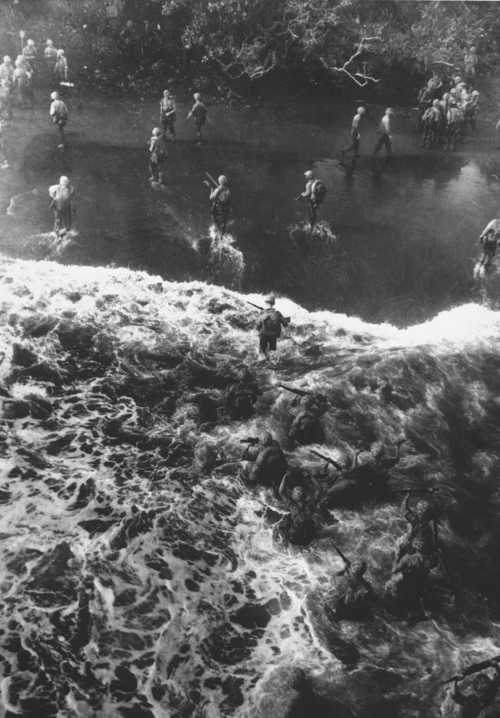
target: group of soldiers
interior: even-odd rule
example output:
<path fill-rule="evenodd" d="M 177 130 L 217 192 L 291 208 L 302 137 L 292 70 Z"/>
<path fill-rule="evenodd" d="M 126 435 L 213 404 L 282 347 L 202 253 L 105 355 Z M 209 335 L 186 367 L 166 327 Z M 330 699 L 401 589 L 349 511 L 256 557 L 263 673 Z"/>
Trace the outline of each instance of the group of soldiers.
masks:
<path fill-rule="evenodd" d="M 68 64 L 64 49 L 57 49 L 51 39 L 47 39 L 43 54 L 43 61 L 40 61 L 37 47 L 32 39 L 28 39 L 26 44 L 22 43 L 22 51 L 13 62 L 10 56 L 5 55 L 0 66 L 0 114 L 7 120 L 12 119 L 13 107 L 15 106 L 32 108 L 34 104 L 34 90 L 35 84 L 57 84 L 68 82 Z"/>
<path fill-rule="evenodd" d="M 65 145 L 64 129 L 68 121 L 68 109 L 61 95 L 63 87 L 72 85 L 68 80 L 68 64 L 64 49 L 57 49 L 51 39 L 46 40 L 42 59 L 34 41 L 30 38 L 24 45 L 24 34 L 21 30 L 22 51 L 13 63 L 11 57 L 6 55 L 0 65 L 0 169 L 9 169 L 9 164 L 6 152 L 5 131 L 7 123 L 12 120 L 14 107 L 22 109 L 27 107 L 33 109 L 35 98 L 35 86 L 56 86 L 62 89 L 50 93 L 49 119 L 57 127 L 60 137 L 59 149 Z M 74 213 L 74 190 L 68 177 L 62 176 L 57 184 L 49 188 L 50 205 L 54 213 L 54 230 L 59 237 L 72 228 Z"/>
<path fill-rule="evenodd" d="M 418 95 L 419 121 L 419 129 L 421 133 L 423 146 L 429 148 L 440 146 L 446 150 L 454 150 L 463 137 L 467 129 L 475 131 L 476 127 L 476 121 L 479 110 L 479 101 L 480 93 L 459 75 L 455 76 L 448 81 L 441 78 L 436 71 Z"/>
<path fill-rule="evenodd" d="M 442 599 L 443 590 L 454 593 L 456 589 L 445 560 L 439 534 L 439 522 L 444 509 L 442 499 L 431 490 L 427 498 L 413 498 L 411 491 L 405 494 L 400 510 L 408 526 L 395 546 L 390 575 L 379 592 L 368 578 L 369 562 L 366 556 L 349 559 L 336 544 L 343 531 L 332 513 L 335 508 L 357 508 L 364 501 L 374 497 L 391 496 L 387 486 L 389 470 L 399 462 L 401 441 L 393 448 L 382 448 L 363 462 L 343 465 L 311 448 L 309 452 L 323 462 L 312 468 L 295 464 L 270 432 L 265 432 L 260 438 L 252 437 L 240 440 L 247 445 L 241 456 L 241 478 L 248 486 L 265 488 L 278 504 L 276 509 L 265 504 L 264 518 L 273 524 L 273 538 L 280 545 L 301 549 L 320 539 L 329 539 L 332 547 L 342 559 L 343 565 L 325 598 L 325 614 L 334 622 L 372 620 L 389 612 L 412 622 L 430 618 L 429 605 L 433 607 Z M 444 682 L 454 684 L 449 696 L 461 709 L 462 718 L 479 718 L 483 710 L 494 703 L 500 684 L 500 655 L 492 659 L 471 666 L 462 673 Z M 280 389 L 299 395 L 290 408 L 291 420 L 286 439 L 291 449 L 325 441 L 325 436 L 320 422 L 329 409 L 328 398 L 321 394 L 279 384 Z M 378 386 L 380 401 L 388 401 L 386 386 Z"/>

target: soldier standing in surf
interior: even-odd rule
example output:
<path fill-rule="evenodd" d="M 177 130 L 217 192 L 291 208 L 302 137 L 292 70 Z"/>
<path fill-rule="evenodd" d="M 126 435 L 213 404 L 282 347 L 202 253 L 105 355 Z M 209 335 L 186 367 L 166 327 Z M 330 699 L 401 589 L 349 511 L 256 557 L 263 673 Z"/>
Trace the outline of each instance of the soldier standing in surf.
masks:
<path fill-rule="evenodd" d="M 497 250 L 498 245 L 498 241 L 500 238 L 500 219 L 497 218 L 490 221 L 483 230 L 479 238 L 479 241 L 482 248 L 482 254 L 478 263 L 478 268 L 486 271 L 490 268 Z"/>
<path fill-rule="evenodd" d="M 172 140 L 175 140 L 176 134 L 175 128 L 176 114 L 176 107 L 175 98 L 169 90 L 165 90 L 162 98 L 160 102 L 160 120 L 164 136 L 166 136 L 168 131 Z"/>
<path fill-rule="evenodd" d="M 323 201 L 326 194 L 326 188 L 322 181 L 314 177 L 314 174 L 310 169 L 303 173 L 306 180 L 305 190 L 295 199 L 306 199 L 308 204 L 309 232 L 312 232 L 317 221 L 317 209 Z"/>
<path fill-rule="evenodd" d="M 206 105 L 201 100 L 201 93 L 194 93 L 193 98 L 195 101 L 192 108 L 187 116 L 187 120 L 194 118 L 196 130 L 196 138 L 198 143 L 201 144 L 202 138 L 202 129 L 207 120 L 208 111 Z"/>
<path fill-rule="evenodd" d="M 217 182 L 207 172 L 207 175 L 214 186 L 211 189 L 209 198 L 211 203 L 210 212 L 213 221 L 221 238 L 225 233 L 231 205 L 231 194 L 227 178 L 224 174 L 219 176 Z M 210 187 L 209 181 L 205 181 L 206 186 Z"/>
<path fill-rule="evenodd" d="M 60 176 L 59 184 L 49 187 L 49 194 L 51 201 L 50 205 L 54 212 L 54 232 L 59 236 L 61 236 L 71 229 L 73 221 L 74 211 L 74 195 L 75 191 L 67 176 Z"/>
<path fill-rule="evenodd" d="M 281 329 L 288 326 L 290 322 L 290 318 L 284 317 L 279 311 L 275 309 L 275 299 L 274 295 L 270 295 L 266 301 L 268 308 L 263 310 L 259 318 L 257 325 L 259 336 L 259 345 L 260 351 L 265 357 L 269 361 L 271 351 L 276 351 L 278 338 L 281 336 Z"/>
<path fill-rule="evenodd" d="M 152 135 L 150 139 L 149 146 L 150 162 L 149 160 L 150 180 L 152 182 L 157 182 L 163 185 L 164 183 L 164 170 L 168 152 L 165 138 L 159 128 L 155 127 L 152 131 Z"/>
<path fill-rule="evenodd" d="M 54 91 L 50 95 L 51 103 L 49 113 L 51 120 L 57 127 L 59 131 L 61 140 L 59 147 L 64 147 L 65 139 L 64 129 L 68 120 L 68 112 L 67 107 L 63 100 L 60 99 L 58 92 Z"/>

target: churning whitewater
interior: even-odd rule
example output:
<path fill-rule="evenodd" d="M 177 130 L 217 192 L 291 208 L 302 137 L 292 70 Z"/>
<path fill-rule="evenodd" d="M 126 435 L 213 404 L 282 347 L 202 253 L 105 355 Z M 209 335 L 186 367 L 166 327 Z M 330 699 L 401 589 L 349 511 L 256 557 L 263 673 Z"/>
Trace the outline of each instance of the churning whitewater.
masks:
<path fill-rule="evenodd" d="M 309 312 L 283 298 L 279 307 L 292 318 L 293 336 L 284 336 L 275 368 L 258 360 L 253 311 L 242 294 L 201 283 L 171 283 L 143 272 L 2 259 L 1 268 L 1 468 L 1 716 L 216 717 L 280 718 L 303 697 L 312 716 L 427 718 L 457 715 L 441 682 L 468 665 L 500 652 L 498 565 L 500 497 L 497 480 L 500 463 L 500 313 L 474 303 L 452 309 L 423 324 L 402 330 L 328 312 Z M 347 557 L 363 556 L 380 605 L 371 621 L 331 621 L 327 604 L 344 564 L 327 537 L 305 548 L 287 547 L 273 539 L 273 526 L 283 509 L 269 491 L 250 487 L 241 477 L 242 440 L 270 431 L 286 450 L 289 465 L 306 467 L 328 486 L 336 479 L 307 447 L 292 448 L 287 435 L 295 412 L 294 396 L 279 387 L 280 383 L 325 394 L 329 406 L 323 418 L 324 441 L 312 447 L 342 464 L 366 462 L 400 444 L 400 459 L 389 466 L 383 492 L 331 510 L 335 543 Z M 397 543 L 407 528 L 400 506 L 407 489 L 423 495 L 432 488 L 443 506 L 439 536 L 449 575 L 433 577 L 421 619 L 413 621 L 388 610 L 382 601 Z M 252 408 L 243 419 L 231 403 L 231 388 L 243 379 L 255 389 Z M 389 382 L 393 390 L 384 400 L 378 390 Z"/>

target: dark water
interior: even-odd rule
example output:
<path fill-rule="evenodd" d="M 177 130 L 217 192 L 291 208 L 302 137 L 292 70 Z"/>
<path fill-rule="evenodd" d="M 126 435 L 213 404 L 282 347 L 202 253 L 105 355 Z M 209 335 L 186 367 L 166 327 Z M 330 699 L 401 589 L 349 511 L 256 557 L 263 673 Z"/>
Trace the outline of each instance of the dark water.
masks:
<path fill-rule="evenodd" d="M 287 106 L 239 109 L 220 106 L 211 109 L 206 142 L 201 148 L 192 143 L 193 129 L 185 120 L 187 105 L 181 103 L 178 114 L 178 141 L 171 149 L 166 192 L 154 192 L 148 184 L 146 147 L 151 127 L 157 124 L 157 103 L 99 99 L 85 100 L 79 110 L 76 98 L 70 98 L 69 150 L 57 150 L 57 138 L 47 121 L 45 109 L 18 112 L 7 136 L 12 169 L 2 171 L 0 185 L 2 250 L 20 256 L 39 256 L 34 234 L 49 231 L 52 223 L 45 191 L 63 172 L 70 174 L 77 188 L 79 240 L 63 251 L 59 261 L 93 264 L 112 264 L 152 270 L 171 280 L 202 277 L 195 242 L 208 233 L 208 193 L 202 182 L 204 170 L 229 175 L 233 191 L 234 221 L 230 229 L 246 259 L 243 289 L 265 291 L 273 288 L 312 308 L 325 307 L 370 320 L 409 324 L 475 296 L 471 280 L 477 236 L 487 221 L 497 214 L 500 170 L 489 125 L 482 124 L 476 138 L 468 138 L 461 150 L 453 154 L 421 150 L 402 111 L 398 117 L 394 160 L 387 168 L 381 160 L 376 166 L 367 155 L 373 146 L 379 109 L 373 107 L 362 135 L 362 157 L 353 171 L 338 164 L 339 149 L 345 144 L 352 108 L 328 103 L 291 101 Z M 289 228 L 305 217 L 306 207 L 293 200 L 303 188 L 303 171 L 312 165 L 330 189 L 321 213 L 339 239 L 335 246 L 327 246 L 319 240 L 298 244 L 290 239 Z M 40 195 L 22 195 L 11 217 L 2 215 L 12 196 L 37 188 Z"/>

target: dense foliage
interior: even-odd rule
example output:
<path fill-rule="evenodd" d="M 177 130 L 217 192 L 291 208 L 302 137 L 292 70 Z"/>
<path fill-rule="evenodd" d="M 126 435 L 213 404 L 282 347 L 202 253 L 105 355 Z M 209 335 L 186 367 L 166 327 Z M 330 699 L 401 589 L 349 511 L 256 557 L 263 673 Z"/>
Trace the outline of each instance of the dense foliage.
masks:
<path fill-rule="evenodd" d="M 497 55 L 500 20 L 495 4 L 478 2 L 412 2 L 393 0 L 318 0 L 311 2 L 300 0 L 34 0 L 19 0 L 3 10 L 4 39 L 11 42 L 20 23 L 33 32 L 55 35 L 55 40 L 96 68 L 113 67 L 117 52 L 130 63 L 132 76 L 156 70 L 171 76 L 253 81 L 278 73 L 292 73 L 310 82 L 371 86 L 393 83 L 396 75 L 403 73 L 407 84 L 409 74 L 417 80 L 436 62 L 442 61 L 462 69 L 465 50 L 473 44 L 477 47 L 481 69 L 490 69 Z M 126 22 L 131 19 L 134 24 L 130 33 L 123 34 Z"/>

